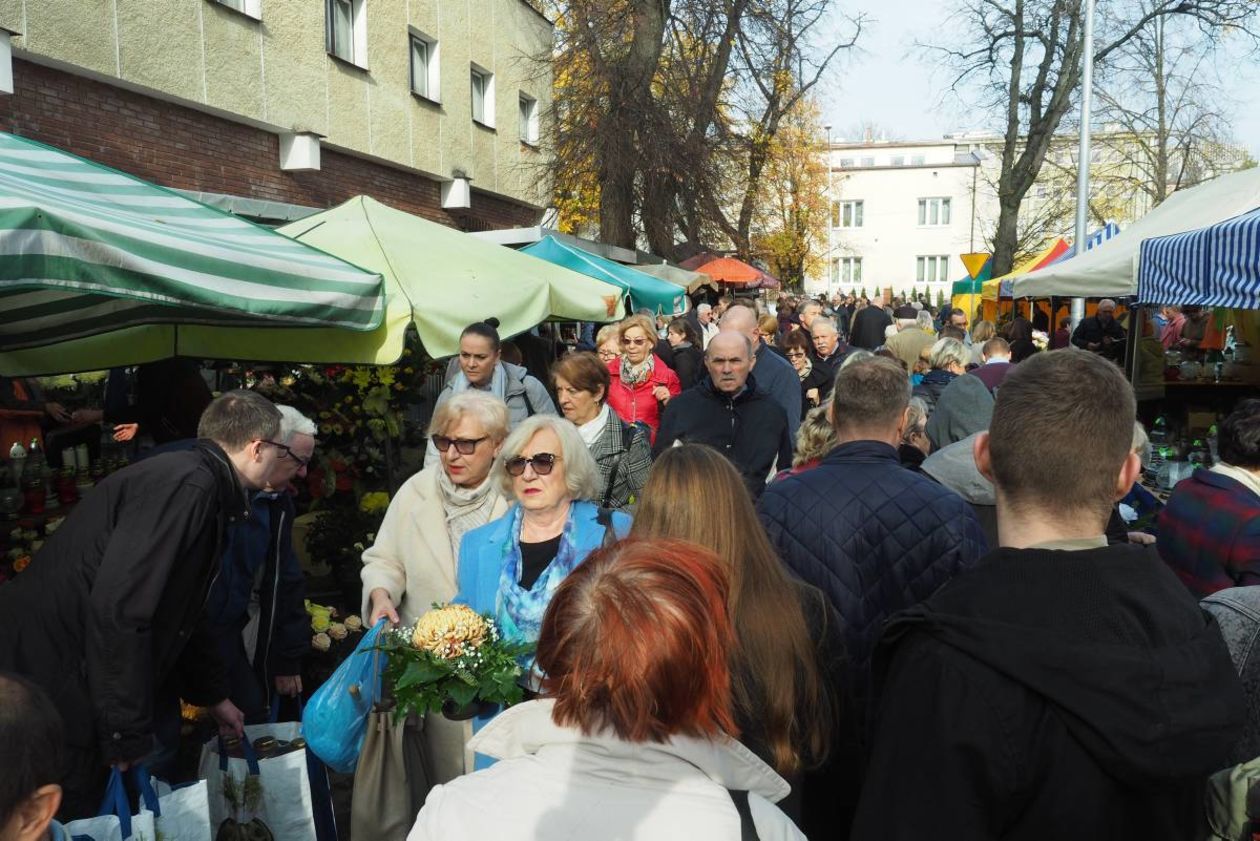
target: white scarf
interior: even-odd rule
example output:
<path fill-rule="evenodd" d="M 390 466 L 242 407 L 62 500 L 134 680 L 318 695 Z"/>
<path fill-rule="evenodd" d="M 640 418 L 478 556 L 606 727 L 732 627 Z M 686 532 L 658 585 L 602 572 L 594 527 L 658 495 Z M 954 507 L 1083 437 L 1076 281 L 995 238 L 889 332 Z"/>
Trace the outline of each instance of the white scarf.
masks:
<path fill-rule="evenodd" d="M 578 426 L 579 434 L 588 448 L 594 445 L 603 433 L 607 423 L 610 410 L 606 402 L 595 418 Z"/>
<path fill-rule="evenodd" d="M 454 556 L 458 557 L 461 540 L 465 533 L 488 522 L 495 504 L 501 495 L 496 481 L 488 476 L 477 488 L 466 488 L 455 485 L 440 464 L 437 468 L 438 474 L 438 484 L 442 499 L 443 509 Z"/>
<path fill-rule="evenodd" d="M 1211 472 L 1226 476 L 1240 482 L 1260 498 L 1260 476 L 1250 470 L 1220 462 L 1211 468 Z"/>

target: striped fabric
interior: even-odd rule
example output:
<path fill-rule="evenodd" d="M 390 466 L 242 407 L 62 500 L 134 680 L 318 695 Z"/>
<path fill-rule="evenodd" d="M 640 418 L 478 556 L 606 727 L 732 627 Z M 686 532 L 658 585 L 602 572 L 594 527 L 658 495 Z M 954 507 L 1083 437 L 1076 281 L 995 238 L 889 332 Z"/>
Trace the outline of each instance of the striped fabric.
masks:
<path fill-rule="evenodd" d="M 258 225 L 198 203 L 166 189 L 42 144 L 0 131 L 0 313 L 0 350 L 40 346 L 143 324 L 274 325 L 320 325 L 370 331 L 380 324 L 383 312 L 382 278 Z"/>
<path fill-rule="evenodd" d="M 1143 240 L 1140 249 L 1138 279 L 1138 300 L 1143 303 L 1254 308 L 1260 307 L 1260 207 L 1249 212 L 1198 230 Z"/>

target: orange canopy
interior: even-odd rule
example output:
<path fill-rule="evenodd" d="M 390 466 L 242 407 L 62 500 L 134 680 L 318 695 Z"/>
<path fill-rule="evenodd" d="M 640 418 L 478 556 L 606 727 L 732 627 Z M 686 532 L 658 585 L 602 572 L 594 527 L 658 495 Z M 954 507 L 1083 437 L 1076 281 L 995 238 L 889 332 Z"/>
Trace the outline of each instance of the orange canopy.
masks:
<path fill-rule="evenodd" d="M 758 285 L 763 277 L 764 273 L 758 269 L 734 258 L 728 257 L 722 257 L 709 261 L 694 269 L 694 271 L 708 275 L 717 281 L 730 284 L 741 285 Z"/>

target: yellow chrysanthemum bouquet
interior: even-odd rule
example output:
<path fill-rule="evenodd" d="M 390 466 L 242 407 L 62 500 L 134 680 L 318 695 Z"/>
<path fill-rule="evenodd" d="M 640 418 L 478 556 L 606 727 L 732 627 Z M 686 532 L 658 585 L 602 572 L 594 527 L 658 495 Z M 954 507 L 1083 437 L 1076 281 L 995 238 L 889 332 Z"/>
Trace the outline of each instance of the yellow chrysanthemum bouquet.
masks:
<path fill-rule="evenodd" d="M 412 712 L 442 712 L 453 717 L 462 717 L 480 704 L 510 705 L 521 701 L 523 693 L 519 681 L 523 670 L 517 660 L 532 651 L 532 645 L 504 641 L 492 619 L 460 604 L 435 604 L 412 628 L 405 627 L 382 634 L 380 648 L 389 656 L 383 678 L 396 703 L 395 712 L 400 717 Z"/>

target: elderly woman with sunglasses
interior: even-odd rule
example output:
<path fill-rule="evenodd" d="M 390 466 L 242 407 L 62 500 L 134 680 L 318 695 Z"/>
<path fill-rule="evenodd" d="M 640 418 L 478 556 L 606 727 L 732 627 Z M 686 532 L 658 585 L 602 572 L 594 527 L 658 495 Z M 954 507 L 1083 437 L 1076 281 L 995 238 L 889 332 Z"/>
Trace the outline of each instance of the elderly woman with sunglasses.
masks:
<path fill-rule="evenodd" d="M 508 431 L 509 417 L 506 403 L 491 394 L 471 390 L 454 394 L 436 409 L 429 430 L 431 440 L 441 460 L 411 477 L 394 495 L 372 546 L 364 552 L 361 575 L 364 595 L 363 614 L 374 625 L 382 616 L 394 623 L 413 624 L 433 603 L 451 601 L 457 593 L 457 555 L 464 534 L 501 516 L 509 509 L 499 480 L 491 471 Z M 435 782 L 445 782 L 465 772 L 464 759 L 465 726 L 437 716 L 427 716 L 423 734 L 425 752 L 431 760 Z"/>
<path fill-rule="evenodd" d="M 657 338 L 652 320 L 645 315 L 637 314 L 624 319 L 618 327 L 621 344 L 621 357 L 608 363 L 611 382 L 607 398 L 608 405 L 628 424 L 640 425 L 648 429 L 650 442 L 654 442 L 663 406 L 682 391 L 678 375 L 654 353 Z"/>
<path fill-rule="evenodd" d="M 467 534 L 460 547 L 457 600 L 494 617 L 506 639 L 536 643 L 545 610 L 563 579 L 594 550 L 627 534 L 632 520 L 625 512 L 605 510 L 590 500 L 598 494 L 596 465 L 575 425 L 559 417 L 539 415 L 522 422 L 507 438 L 497 459 L 495 481 L 501 482 L 504 495 L 515 501 L 504 516 Z M 490 718 L 485 715 L 475 722 L 474 730 Z"/>

